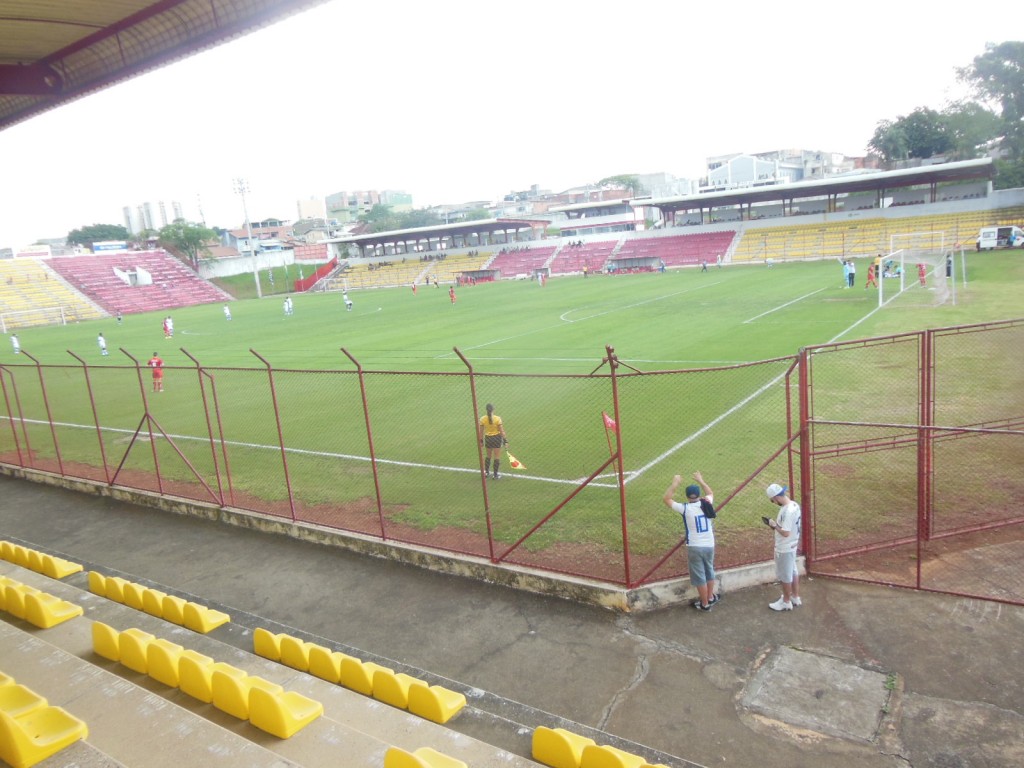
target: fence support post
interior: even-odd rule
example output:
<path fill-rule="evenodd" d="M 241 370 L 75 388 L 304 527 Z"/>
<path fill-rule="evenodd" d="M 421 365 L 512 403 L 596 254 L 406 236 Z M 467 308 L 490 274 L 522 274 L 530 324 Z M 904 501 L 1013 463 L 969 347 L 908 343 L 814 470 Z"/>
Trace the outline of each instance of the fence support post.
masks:
<path fill-rule="evenodd" d="M 606 358 L 609 364 L 612 392 L 613 408 L 615 416 L 616 453 L 617 479 L 620 507 L 620 519 L 623 541 L 624 582 L 627 588 L 632 588 L 633 584 L 631 578 L 631 562 L 628 529 L 628 512 L 624 479 L 622 441 L 621 436 L 622 423 L 619 404 L 618 387 L 616 372 L 619 364 L 613 347 L 606 345 Z"/>
<path fill-rule="evenodd" d="M 269 362 L 250 347 L 250 352 L 266 366 L 276 424 L 289 504 L 292 522 L 296 518 L 295 510 L 294 495 L 291 487 L 285 446 L 278 403 L 276 397 L 276 390 L 272 366 Z"/>
<path fill-rule="evenodd" d="M 5 405 L 14 443 L 18 457 L 18 466 L 25 467 L 25 461 L 18 436 L 18 432 L 15 422 L 20 422 L 23 437 L 28 455 L 31 456 L 31 447 L 27 431 L 24 422 L 24 415 L 21 409 L 16 383 L 7 366 L 0 365 L 0 386 L 3 390 Z M 17 407 L 17 417 L 12 406 L 6 383 L 9 377 L 14 396 L 14 402 Z"/>
<path fill-rule="evenodd" d="M 805 556 L 805 567 L 809 569 L 815 561 L 816 554 L 815 543 L 815 516 L 812 485 L 813 472 L 812 463 L 813 438 L 811 434 L 810 403 L 810 351 L 805 347 L 798 352 L 799 366 L 798 376 L 799 388 L 799 401 L 800 503 L 802 511 L 802 546 Z"/>
<path fill-rule="evenodd" d="M 135 365 L 143 406 L 143 419 L 147 428 L 157 482 L 158 491 L 161 496 L 163 495 L 162 479 L 158 455 L 152 427 L 152 419 L 148 406 L 148 401 L 139 361 L 122 347 L 118 350 L 126 355 Z M 110 481 L 113 484 L 124 465 L 133 446 L 142 423 L 141 422 L 126 450 L 121 462 Z"/>
<path fill-rule="evenodd" d="M 39 361 L 23 349 L 22 354 L 29 358 L 35 364 L 40 384 L 40 388 L 47 419 L 49 425 L 58 467 L 59 473 L 63 478 L 64 472 L 60 448 L 45 385 L 45 380 L 42 371 L 42 367 Z"/>
<path fill-rule="evenodd" d="M 106 458 L 105 448 L 102 433 L 92 388 L 88 365 L 86 361 L 74 353 L 70 350 L 66 350 L 70 355 L 82 364 L 85 381 L 87 388 L 87 392 L 92 413 L 98 441 L 101 460 L 103 467 L 105 481 L 109 486 L 111 478 Z"/>
<path fill-rule="evenodd" d="M 183 348 L 178 349 L 195 363 L 204 410 L 204 417 L 206 422 L 210 444 L 214 472 L 217 483 L 217 495 L 220 506 L 225 506 L 225 498 L 217 452 L 218 435 L 228 487 L 228 491 L 233 506 L 233 490 L 231 481 L 230 468 L 220 415 L 217 397 L 215 377 L 205 370 L 196 358 Z M 217 424 L 217 435 L 215 435 L 212 423 L 210 419 L 210 409 L 204 384 L 204 376 L 208 378 L 212 391 L 213 403 Z"/>
<path fill-rule="evenodd" d="M 349 352 L 345 347 L 339 348 L 352 362 L 356 367 L 359 382 L 370 456 L 371 466 L 375 489 L 380 528 L 382 540 L 387 540 L 386 523 L 383 511 L 382 495 L 380 487 L 378 468 L 376 459 L 374 442 L 365 384 L 365 378 L 362 366 Z"/>
<path fill-rule="evenodd" d="M 479 429 L 480 419 L 475 382 L 475 372 L 473 366 L 457 347 L 453 347 L 453 350 L 467 367 L 469 377 L 473 415 L 474 442 L 478 444 L 478 458 L 487 532 L 489 556 L 492 563 L 496 562 L 492 521 L 489 506 L 489 500 L 486 479 L 486 475 L 484 471 L 484 449 L 479 440 Z"/>

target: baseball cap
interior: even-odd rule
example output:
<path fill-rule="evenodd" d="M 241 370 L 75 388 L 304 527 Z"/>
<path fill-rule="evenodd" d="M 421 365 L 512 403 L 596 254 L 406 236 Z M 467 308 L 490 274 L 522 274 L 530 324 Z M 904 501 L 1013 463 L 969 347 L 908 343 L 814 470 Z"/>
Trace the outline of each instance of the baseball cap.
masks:
<path fill-rule="evenodd" d="M 767 487 L 766 492 L 769 499 L 772 499 L 780 495 L 784 494 L 787 490 L 787 486 L 776 484 L 772 484 Z"/>
<path fill-rule="evenodd" d="M 694 484 L 686 487 L 685 493 L 687 497 L 696 496 L 700 496 L 700 487 Z"/>

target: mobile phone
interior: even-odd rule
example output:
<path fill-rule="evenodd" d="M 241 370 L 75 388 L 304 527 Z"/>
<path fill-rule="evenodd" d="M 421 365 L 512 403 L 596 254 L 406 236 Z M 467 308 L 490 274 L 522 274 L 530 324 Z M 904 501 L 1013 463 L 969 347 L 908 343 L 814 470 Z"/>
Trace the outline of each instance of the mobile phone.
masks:
<path fill-rule="evenodd" d="M 769 527 L 773 527 L 771 525 L 771 519 L 765 516 L 762 516 L 761 519 L 764 524 Z"/>

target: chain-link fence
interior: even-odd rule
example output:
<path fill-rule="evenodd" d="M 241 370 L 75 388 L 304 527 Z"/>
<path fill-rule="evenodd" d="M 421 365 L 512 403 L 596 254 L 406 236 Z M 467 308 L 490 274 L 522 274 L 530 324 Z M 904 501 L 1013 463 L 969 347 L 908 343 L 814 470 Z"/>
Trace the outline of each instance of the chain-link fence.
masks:
<path fill-rule="evenodd" d="M 805 506 L 805 546 L 811 567 L 823 572 L 920 587 L 923 558 L 933 547 L 939 560 L 974 537 L 1009 537 L 1021 509 L 1021 368 L 1016 355 L 1024 321 L 814 347 L 794 357 L 702 370 L 642 371 L 606 348 L 589 375 L 514 374 L 479 371 L 462 353 L 464 372 L 365 371 L 355 357 L 345 370 L 279 370 L 268 361 L 255 368 L 166 367 L 160 387 L 146 366 L 0 365 L 4 417 L 0 424 L 0 462 L 72 477 L 265 514 L 308 524 L 628 586 L 675 578 L 686 573 L 682 520 L 661 501 L 675 473 L 687 483 L 698 469 L 715 493 L 718 568 L 769 560 L 772 546 L 760 516 L 773 512 L 762 490 L 771 482 L 788 483 Z M 480 440 L 489 403 L 500 418 L 508 443 L 492 451 Z"/>
<path fill-rule="evenodd" d="M 809 569 L 822 574 L 1024 603 L 1024 365 L 1018 353 L 1024 343 L 1024 321 L 1008 322 L 926 331 L 887 338 L 815 347 L 804 352 L 809 373 L 807 434 L 808 486 L 805 490 Z"/>

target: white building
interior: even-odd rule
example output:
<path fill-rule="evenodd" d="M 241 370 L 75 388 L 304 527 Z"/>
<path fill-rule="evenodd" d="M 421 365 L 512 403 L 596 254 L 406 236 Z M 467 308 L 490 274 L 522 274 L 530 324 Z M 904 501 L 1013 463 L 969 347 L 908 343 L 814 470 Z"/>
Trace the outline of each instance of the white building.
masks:
<path fill-rule="evenodd" d="M 135 234 L 147 230 L 157 231 L 176 220 L 185 218 L 181 203 L 174 201 L 146 201 L 134 207 L 126 206 L 123 209 L 124 224 L 130 233 Z"/>

